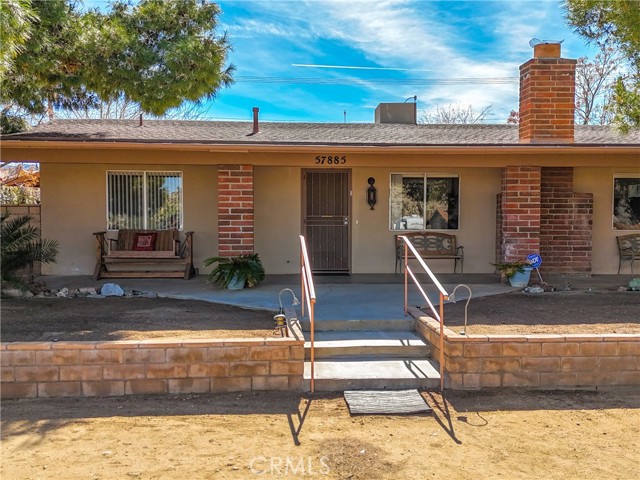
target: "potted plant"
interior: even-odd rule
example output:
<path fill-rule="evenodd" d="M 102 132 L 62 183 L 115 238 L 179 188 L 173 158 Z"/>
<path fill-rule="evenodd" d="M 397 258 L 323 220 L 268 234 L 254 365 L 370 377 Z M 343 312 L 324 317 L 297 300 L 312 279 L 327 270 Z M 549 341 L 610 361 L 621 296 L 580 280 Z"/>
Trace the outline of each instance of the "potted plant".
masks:
<path fill-rule="evenodd" d="M 515 261 L 513 262 L 507 262 L 492 264 L 496 267 L 496 271 L 500 273 L 503 279 L 506 278 L 509 282 L 511 286 L 518 288 L 523 288 L 528 285 L 532 268 L 528 261 Z"/>
<path fill-rule="evenodd" d="M 217 264 L 208 276 L 208 283 L 214 283 L 219 286 L 224 288 L 233 289 L 251 288 L 259 284 L 265 277 L 265 271 L 258 254 L 243 254 L 232 257 L 226 257 L 218 256 L 209 258 L 204 261 L 204 266 L 206 267 Z"/>

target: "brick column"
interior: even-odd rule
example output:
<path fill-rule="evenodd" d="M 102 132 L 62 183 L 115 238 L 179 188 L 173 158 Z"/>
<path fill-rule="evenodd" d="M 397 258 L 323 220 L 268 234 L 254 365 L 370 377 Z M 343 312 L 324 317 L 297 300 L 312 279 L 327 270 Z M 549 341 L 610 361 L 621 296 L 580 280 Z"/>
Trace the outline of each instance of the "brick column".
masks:
<path fill-rule="evenodd" d="M 231 256 L 254 253 L 254 197 L 253 188 L 254 184 L 253 165 L 220 165 L 218 171 L 218 248 L 220 256 Z"/>
<path fill-rule="evenodd" d="M 543 271 L 558 273 L 578 273 L 591 271 L 592 245 L 593 194 L 585 193 L 573 193 L 573 167 L 544 167 L 541 172 L 541 241 L 540 252 L 544 262 L 542 267 Z"/>
<path fill-rule="evenodd" d="M 500 261 L 505 262 L 524 260 L 529 253 L 538 253 L 540 249 L 541 183 L 541 167 L 523 166 L 509 166 L 504 168 L 502 176 L 501 203 L 498 210 L 501 218 L 500 247 L 501 256 Z"/>

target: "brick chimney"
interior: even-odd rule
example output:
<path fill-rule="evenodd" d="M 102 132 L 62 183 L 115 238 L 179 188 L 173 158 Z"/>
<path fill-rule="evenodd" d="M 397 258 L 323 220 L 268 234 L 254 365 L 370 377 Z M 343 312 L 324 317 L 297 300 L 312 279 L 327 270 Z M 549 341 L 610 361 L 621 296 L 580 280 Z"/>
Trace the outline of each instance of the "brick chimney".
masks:
<path fill-rule="evenodd" d="M 520 66 L 519 142 L 524 143 L 572 143 L 574 139 L 575 81 L 576 60 L 561 58 L 561 43 L 541 43 L 534 46 L 534 57 Z"/>

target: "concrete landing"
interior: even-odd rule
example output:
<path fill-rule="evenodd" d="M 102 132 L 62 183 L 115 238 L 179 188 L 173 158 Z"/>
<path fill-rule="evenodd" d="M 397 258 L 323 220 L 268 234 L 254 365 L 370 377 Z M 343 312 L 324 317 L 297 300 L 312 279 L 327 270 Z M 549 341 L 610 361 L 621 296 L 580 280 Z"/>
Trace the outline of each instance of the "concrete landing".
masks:
<path fill-rule="evenodd" d="M 381 320 L 375 320 L 364 318 L 360 318 L 344 320 L 336 320 L 320 319 L 315 322 L 315 332 L 344 331 L 364 331 L 368 330 L 391 331 L 413 331 L 415 326 L 415 318 L 408 316 L 404 318 L 400 318 Z M 304 332 L 310 332 L 310 322 L 308 317 L 300 319 L 301 326 Z"/>
<path fill-rule="evenodd" d="M 279 292 L 285 288 L 292 288 L 300 299 L 300 283 L 299 276 L 271 276 L 270 281 L 251 289 L 235 290 L 222 289 L 206 283 L 207 276 L 200 275 L 188 280 L 155 278 L 133 279 L 118 279 L 94 281 L 90 276 L 52 276 L 38 277 L 50 288 L 72 288 L 89 287 L 100 288 L 105 282 L 114 282 L 125 288 L 135 289 L 147 292 L 154 292 L 163 297 L 199 300 L 273 311 L 277 311 Z M 340 320 L 396 320 L 404 318 L 404 285 L 400 281 L 402 276 L 377 275 L 373 277 L 379 281 L 393 281 L 397 283 L 325 283 L 333 281 L 346 281 L 355 282 L 363 276 L 343 277 L 317 277 L 316 330 L 330 330 L 319 323 Z M 518 290 L 501 284 L 494 274 L 492 278 L 493 283 L 472 284 L 473 297 L 498 294 Z M 409 291 L 409 306 L 424 305 L 424 301 L 414 285 Z M 432 302 L 438 300 L 438 293 L 433 285 L 425 285 L 426 290 Z M 288 293 L 282 296 L 285 305 L 291 305 L 291 298 Z M 474 282 L 472 274 L 463 277 L 469 283 Z M 443 285 L 450 292 L 457 283 Z M 484 275 L 482 281 L 488 281 Z"/>
<path fill-rule="evenodd" d="M 337 391 L 375 389 L 436 388 L 440 386 L 440 377 L 436 363 L 428 359 L 368 359 L 360 356 L 356 359 L 328 359 L 315 361 L 315 391 Z M 310 362 L 305 362 L 304 387 L 307 392 L 310 388 Z"/>
<path fill-rule="evenodd" d="M 410 331 L 387 331 L 374 330 L 370 331 L 345 331 L 317 332 L 314 340 L 315 360 L 350 356 L 387 357 L 393 357 L 397 359 L 406 358 L 428 358 L 431 353 L 431 348 L 422 338 Z M 305 345 L 306 359 L 310 359 L 310 344 L 308 334 Z"/>

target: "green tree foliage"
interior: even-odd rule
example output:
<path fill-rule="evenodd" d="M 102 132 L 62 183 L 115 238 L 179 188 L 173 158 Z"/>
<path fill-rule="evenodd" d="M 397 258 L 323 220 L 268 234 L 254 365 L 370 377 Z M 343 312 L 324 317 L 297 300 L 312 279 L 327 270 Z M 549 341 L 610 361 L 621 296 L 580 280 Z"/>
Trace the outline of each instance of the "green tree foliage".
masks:
<path fill-rule="evenodd" d="M 31 6 L 35 16 L 30 19 L 30 36 L 1 79 L 2 104 L 10 104 L 34 114 L 46 112 L 53 119 L 55 109 L 74 109 L 93 108 L 101 102 L 125 98 L 140 105 L 141 111 L 157 116 L 188 101 L 197 102 L 214 97 L 219 89 L 231 84 L 234 68 L 226 63 L 230 47 L 225 35 L 217 35 L 216 28 L 220 11 L 217 5 L 206 0 L 142 0 L 134 5 L 131 1 L 115 0 L 106 14 L 96 10 L 82 13 L 72 0 L 31 0 Z"/>
<path fill-rule="evenodd" d="M 9 69 L 18 53 L 22 50 L 24 45 L 31 36 L 31 25 L 37 18 L 31 8 L 31 0 L 3 0 L 0 3 L 0 76 L 4 75 L 7 70 Z"/>
<path fill-rule="evenodd" d="M 41 239 L 39 228 L 29 225 L 31 218 L 27 216 L 14 217 L 9 219 L 7 215 L 3 215 L 0 219 L 0 264 L 2 281 L 23 285 L 18 273 L 19 270 L 30 265 L 35 262 L 54 263 L 58 250 L 58 244 L 54 241 Z"/>
<path fill-rule="evenodd" d="M 574 27 L 577 32 L 591 42 L 596 42 L 599 46 L 612 45 L 620 49 L 629 61 L 630 66 L 629 73 L 617 79 L 613 92 L 612 102 L 615 122 L 625 131 L 632 127 L 640 127 L 640 2 L 636 0 L 565 0 L 565 5 L 567 21 Z"/>

